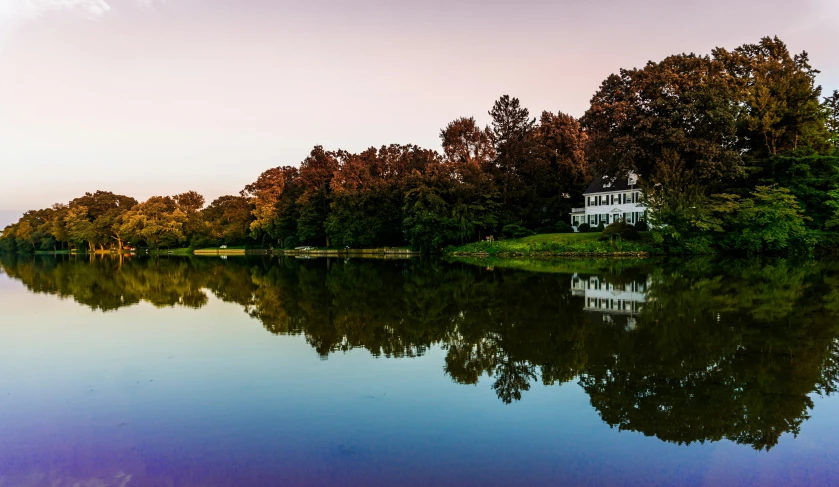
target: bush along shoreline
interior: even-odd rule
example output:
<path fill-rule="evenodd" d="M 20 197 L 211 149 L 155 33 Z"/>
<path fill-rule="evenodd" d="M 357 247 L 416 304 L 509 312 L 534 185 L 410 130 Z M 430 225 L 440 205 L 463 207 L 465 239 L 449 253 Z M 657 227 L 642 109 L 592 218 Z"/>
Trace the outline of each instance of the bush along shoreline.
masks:
<path fill-rule="evenodd" d="M 743 256 L 756 255 L 799 255 L 832 256 L 839 254 L 839 233 L 801 230 L 791 237 L 785 235 L 773 236 L 771 224 L 764 227 L 764 232 L 745 232 L 735 235 L 722 232 L 685 245 L 667 247 L 667 234 L 672 228 L 646 230 L 646 224 L 639 226 L 645 230 L 640 232 L 636 227 L 619 221 L 603 228 L 602 226 L 589 233 L 587 224 L 580 233 L 535 235 L 519 238 L 510 238 L 494 241 L 488 240 L 445 248 L 444 254 L 452 257 L 539 258 L 585 257 L 633 257 L 644 258 L 655 255 L 662 256 L 713 255 Z"/>
<path fill-rule="evenodd" d="M 597 233 L 571 233 L 536 235 L 520 238 L 478 242 L 449 247 L 445 250 L 445 254 L 457 257 L 525 257 L 540 258 L 563 257 L 646 257 L 657 252 L 648 233 L 634 231 L 634 235 L 628 238 L 615 231 L 609 232 L 605 231 Z"/>

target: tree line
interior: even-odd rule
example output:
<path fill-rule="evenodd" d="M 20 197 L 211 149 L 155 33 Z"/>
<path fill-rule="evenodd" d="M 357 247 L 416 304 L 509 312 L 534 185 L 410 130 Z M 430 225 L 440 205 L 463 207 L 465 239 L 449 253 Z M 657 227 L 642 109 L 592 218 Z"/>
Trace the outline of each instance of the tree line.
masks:
<path fill-rule="evenodd" d="M 134 198 L 105 191 L 96 191 L 76 198 L 65 204 L 56 204 L 48 209 L 27 211 L 18 222 L 6 228 L 0 238 L 0 252 L 32 253 L 38 251 L 76 250 L 89 252 L 109 250 L 122 250 L 127 247 L 141 245 L 156 249 L 174 247 L 187 244 L 199 246 L 216 245 L 227 242 L 246 242 L 251 240 L 249 226 L 252 220 L 252 204 L 243 196 L 222 196 L 205 207 L 204 197 L 193 191 L 171 196 L 154 196 L 143 202 L 138 202 Z"/>
<path fill-rule="evenodd" d="M 100 191 L 42 210 L 29 211 L 0 235 L 0 251 L 28 252 L 72 247 L 90 250 L 136 245 L 152 247 L 230 245 L 359 247 L 408 246 L 427 251 L 493 236 L 513 236 L 570 231 L 570 212 L 594 177 L 622 178 L 633 172 L 639 174 L 656 244 L 667 253 L 698 253 L 716 249 L 760 252 L 812 247 L 819 238 L 839 245 L 835 232 L 839 225 L 839 90 L 824 97 L 806 52 L 793 55 L 779 38 L 768 38 L 730 50 L 718 47 L 709 55 L 681 54 L 608 76 L 591 99 L 591 106 L 580 119 L 561 112 L 543 111 L 537 120 L 515 97 L 501 96 L 490 109 L 491 124 L 482 128 L 473 117 L 458 118 L 440 131 L 441 151 L 394 143 L 356 153 L 316 146 L 299 165 L 269 168 L 237 195 L 220 197 L 205 208 L 203 197 L 192 191 L 171 197 L 154 196 L 142 204 L 126 196 Z"/>
<path fill-rule="evenodd" d="M 209 259 L 84 256 L 35 257 L 8 255 L 0 256 L 0 270 L 35 292 L 70 298 L 89 308 L 108 312 L 145 301 L 159 307 L 171 306 L 201 308 L 208 303 L 210 294 L 223 301 L 236 304 L 273 334 L 301 336 L 322 358 L 355 349 L 390 358 L 420 356 L 434 346 L 445 350 L 441 373 L 460 384 L 489 386 L 505 404 L 525 399 L 530 388 L 576 382 L 588 393 L 591 403 L 607 424 L 677 443 L 728 440 L 770 450 L 784 433 L 796 434 L 814 406 L 811 395 L 836 392 L 839 364 L 839 267 L 833 262 L 737 259 L 723 262 L 695 259 L 666 262 L 611 260 L 573 262 L 561 273 L 538 273 L 421 259 L 392 261 L 273 258 Z M 643 285 L 647 300 L 635 315 L 586 307 L 585 297 L 573 293 L 572 278 L 596 279 L 619 290 Z"/>

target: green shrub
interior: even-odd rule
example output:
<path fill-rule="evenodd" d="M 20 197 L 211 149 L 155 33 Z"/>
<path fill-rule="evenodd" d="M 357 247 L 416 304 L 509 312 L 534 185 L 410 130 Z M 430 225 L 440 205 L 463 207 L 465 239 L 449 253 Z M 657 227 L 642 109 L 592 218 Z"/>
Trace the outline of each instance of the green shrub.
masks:
<path fill-rule="evenodd" d="M 16 243 L 14 238 L 0 238 L 0 253 L 5 253 L 12 254 L 16 253 L 17 248 Z"/>
<path fill-rule="evenodd" d="M 505 225 L 502 231 L 502 235 L 509 238 L 521 238 L 533 235 L 535 233 L 517 224 L 509 224 Z"/>
<path fill-rule="evenodd" d="M 839 232 L 818 232 L 813 235 L 815 243 L 815 249 L 820 252 L 829 253 L 835 253 L 839 252 Z"/>
<path fill-rule="evenodd" d="M 647 231 L 648 229 L 648 225 L 646 221 L 644 220 L 639 220 L 641 221 L 636 222 L 634 226 L 636 230 L 641 231 Z"/>
<path fill-rule="evenodd" d="M 597 227 L 597 231 L 602 232 L 603 232 L 605 228 L 605 224 L 602 220 Z"/>
<path fill-rule="evenodd" d="M 637 229 L 633 226 L 622 221 L 618 221 L 611 224 L 603 230 L 602 234 L 599 238 L 601 241 L 614 239 L 615 238 L 619 238 L 625 240 L 631 240 L 633 241 L 640 240 L 640 235 Z"/>
<path fill-rule="evenodd" d="M 573 227 L 569 224 L 563 221 L 560 221 L 555 225 L 554 230 L 557 233 L 573 233 Z"/>
<path fill-rule="evenodd" d="M 591 226 L 587 223 L 583 223 L 578 226 L 578 232 L 583 233 L 587 233 L 591 231 Z"/>
<path fill-rule="evenodd" d="M 293 235 L 286 237 L 283 243 L 283 247 L 286 249 L 292 249 L 298 246 L 299 246 L 299 240 L 296 235 Z"/>

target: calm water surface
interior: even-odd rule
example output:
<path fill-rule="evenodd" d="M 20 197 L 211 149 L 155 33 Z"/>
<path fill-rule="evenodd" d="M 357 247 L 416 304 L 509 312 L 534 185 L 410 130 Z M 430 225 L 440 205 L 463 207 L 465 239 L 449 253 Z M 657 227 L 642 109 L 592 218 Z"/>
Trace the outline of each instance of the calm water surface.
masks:
<path fill-rule="evenodd" d="M 489 486 L 493 485 L 762 486 L 839 484 L 839 402 L 833 395 L 839 376 L 839 263 L 827 261 L 578 261 L 544 262 L 477 262 L 268 259 L 8 258 L 0 259 L 0 486 L 267 486 L 322 485 Z"/>

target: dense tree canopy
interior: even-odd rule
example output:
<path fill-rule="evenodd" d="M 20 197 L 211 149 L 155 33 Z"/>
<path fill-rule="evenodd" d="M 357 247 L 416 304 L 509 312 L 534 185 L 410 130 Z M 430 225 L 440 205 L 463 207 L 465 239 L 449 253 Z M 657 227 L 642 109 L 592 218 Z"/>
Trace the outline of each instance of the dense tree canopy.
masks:
<path fill-rule="evenodd" d="M 192 191 L 139 203 L 130 197 L 99 191 L 47 209 L 28 212 L 0 235 L 0 251 L 31 252 L 72 248 L 89 251 L 122 248 L 126 242 L 154 247 L 219 245 L 363 247 L 410 246 L 428 252 L 493 236 L 519 236 L 568 229 L 572 207 L 581 206 L 583 191 L 594 177 L 624 178 L 631 172 L 639 176 L 657 248 L 667 253 L 697 253 L 713 251 L 770 252 L 810 249 L 819 242 L 838 242 L 834 192 L 839 190 L 839 90 L 823 97 L 807 53 L 792 54 L 780 39 L 768 37 L 733 49 L 716 48 L 709 54 L 678 54 L 606 77 L 592 98 L 590 107 L 580 120 L 562 112 L 542 111 L 538 119 L 515 97 L 503 95 L 489 109 L 490 125 L 482 127 L 473 117 L 459 117 L 440 130 L 441 151 L 396 143 L 354 152 L 317 146 L 299 164 L 269 168 L 236 196 L 223 196 L 205 208 L 204 197 Z M 773 188 L 778 214 L 796 215 L 794 224 L 773 228 L 773 245 L 747 221 L 724 213 L 750 214 L 763 208 L 766 188 Z"/>
<path fill-rule="evenodd" d="M 829 192 L 839 188 L 839 155 L 836 151 L 836 96 L 821 99 L 821 87 L 814 82 L 818 71 L 811 66 L 806 51 L 793 56 L 781 40 L 767 37 L 754 44 L 747 44 L 730 51 L 719 47 L 709 56 L 680 54 L 608 77 L 593 98 L 591 107 L 581 120 L 589 140 L 586 153 L 595 173 L 621 177 L 632 171 L 640 175 L 657 241 L 664 251 L 672 253 L 696 253 L 719 249 L 750 252 L 807 249 L 819 240 L 833 211 Z M 770 186 L 783 197 L 775 201 L 779 213 L 796 215 L 797 223 L 784 228 L 783 249 L 766 243 L 766 233 L 758 232 L 745 216 L 763 205 L 761 197 Z M 718 211 L 717 201 L 738 197 L 736 206 L 728 205 L 728 212 L 738 214 L 739 218 L 709 219 L 709 215 Z"/>

